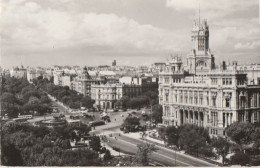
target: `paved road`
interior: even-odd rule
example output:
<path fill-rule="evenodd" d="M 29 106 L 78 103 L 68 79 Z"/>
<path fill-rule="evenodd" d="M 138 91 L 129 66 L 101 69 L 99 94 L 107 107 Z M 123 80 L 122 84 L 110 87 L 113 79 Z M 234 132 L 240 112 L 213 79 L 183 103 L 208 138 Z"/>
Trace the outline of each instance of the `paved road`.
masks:
<path fill-rule="evenodd" d="M 184 167 L 191 166 L 202 167 L 217 166 L 202 160 L 198 159 L 197 158 L 182 154 L 166 148 L 156 145 L 157 151 L 152 153 L 150 157 L 152 159 L 158 162 L 168 166 L 180 166 Z M 146 143 L 146 142 L 136 137 L 136 139 L 125 136 L 121 134 L 118 137 L 118 133 L 116 134 L 114 133 L 112 137 L 107 136 L 108 141 L 110 141 L 106 144 L 112 147 L 116 147 L 121 149 L 122 151 L 126 151 L 127 153 L 134 154 L 137 152 L 137 144 Z"/>

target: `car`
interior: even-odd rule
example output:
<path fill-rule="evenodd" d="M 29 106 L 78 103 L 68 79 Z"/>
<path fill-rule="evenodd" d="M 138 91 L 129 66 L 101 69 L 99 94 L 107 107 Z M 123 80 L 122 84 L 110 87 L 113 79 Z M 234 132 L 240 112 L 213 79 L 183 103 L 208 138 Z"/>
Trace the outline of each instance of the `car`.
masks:
<path fill-rule="evenodd" d="M 123 112 L 127 111 L 127 108 L 123 108 L 122 110 Z"/>
<path fill-rule="evenodd" d="M 106 120 L 110 119 L 110 117 L 106 115 L 107 116 L 102 116 L 101 118 L 102 120 Z"/>
<path fill-rule="evenodd" d="M 114 112 L 118 112 L 119 110 L 118 109 L 114 109 Z"/>
<path fill-rule="evenodd" d="M 132 114 L 136 114 L 135 110 L 134 112 L 133 110 Z"/>
<path fill-rule="evenodd" d="M 139 111 L 140 109 L 140 107 L 137 107 L 139 108 L 135 109 Z"/>

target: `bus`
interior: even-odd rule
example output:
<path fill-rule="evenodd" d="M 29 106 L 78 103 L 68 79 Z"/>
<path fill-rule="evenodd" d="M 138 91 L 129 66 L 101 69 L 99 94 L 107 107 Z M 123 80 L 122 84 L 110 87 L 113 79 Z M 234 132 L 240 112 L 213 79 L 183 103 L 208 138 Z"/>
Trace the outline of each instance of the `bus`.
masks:
<path fill-rule="evenodd" d="M 13 118 L 12 120 L 15 122 L 23 122 L 27 121 L 27 118 Z"/>
<path fill-rule="evenodd" d="M 31 115 L 18 115 L 18 118 L 27 119 L 32 119 L 34 117 Z"/>
<path fill-rule="evenodd" d="M 89 126 L 93 127 L 91 126 L 96 126 L 105 125 L 105 121 L 91 121 L 89 122 Z"/>

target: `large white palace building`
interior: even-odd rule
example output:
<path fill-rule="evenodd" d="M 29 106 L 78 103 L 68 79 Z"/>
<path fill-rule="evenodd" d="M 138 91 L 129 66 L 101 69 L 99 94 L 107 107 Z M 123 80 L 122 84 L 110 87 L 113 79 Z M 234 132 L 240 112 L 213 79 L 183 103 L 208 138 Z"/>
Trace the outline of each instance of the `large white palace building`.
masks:
<path fill-rule="evenodd" d="M 227 66 L 224 61 L 220 67 L 216 67 L 214 57 L 209 48 L 209 28 L 206 20 L 202 21 L 196 20 L 194 23 L 191 36 L 192 38 L 192 49 L 187 59 L 187 65 L 185 69 L 182 61 L 179 57 L 175 57 L 168 61 L 163 69 L 159 74 L 159 102 L 163 107 L 163 125 L 179 126 L 183 124 L 194 124 L 208 128 L 210 134 L 217 135 L 225 135 L 225 128 L 232 123 L 237 121 L 242 122 L 248 122 L 255 123 L 260 122 L 260 83 L 249 83 L 247 77 L 247 73 L 238 69 L 236 62 L 231 66 Z"/>

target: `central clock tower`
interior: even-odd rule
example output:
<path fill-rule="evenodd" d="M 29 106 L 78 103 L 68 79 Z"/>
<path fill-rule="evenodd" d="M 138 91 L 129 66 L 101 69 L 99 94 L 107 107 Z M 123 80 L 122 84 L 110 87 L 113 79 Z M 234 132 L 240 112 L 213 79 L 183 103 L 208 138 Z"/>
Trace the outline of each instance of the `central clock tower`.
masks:
<path fill-rule="evenodd" d="M 191 52 L 188 56 L 188 62 L 189 72 L 196 75 L 206 75 L 210 70 L 215 68 L 215 66 L 214 57 L 209 48 L 209 27 L 206 20 L 203 20 L 201 24 L 200 19 L 196 20 L 195 19 L 193 26 L 191 34 L 192 46 Z"/>

